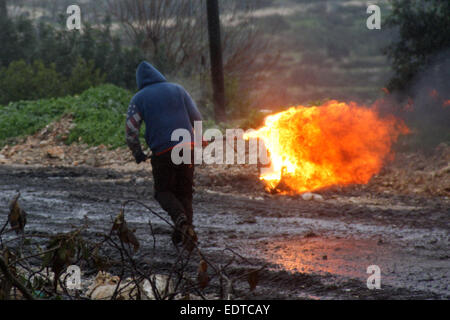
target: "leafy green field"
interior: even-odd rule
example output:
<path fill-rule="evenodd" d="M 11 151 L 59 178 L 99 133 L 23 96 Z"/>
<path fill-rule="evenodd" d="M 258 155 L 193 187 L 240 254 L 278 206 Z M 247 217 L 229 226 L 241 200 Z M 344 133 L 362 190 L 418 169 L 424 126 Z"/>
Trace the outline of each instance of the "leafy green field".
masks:
<path fill-rule="evenodd" d="M 92 145 L 104 144 L 114 148 L 125 145 L 124 136 L 124 128 L 125 116 L 132 93 L 124 89 L 111 85 L 105 85 L 89 89 L 79 95 L 31 101 L 22 101 L 11 103 L 5 106 L 0 106 L 0 148 L 15 138 L 33 134 L 51 122 L 56 120 L 65 114 L 73 115 L 76 126 L 70 133 L 67 143 L 78 141 L 80 137 L 83 142 Z"/>

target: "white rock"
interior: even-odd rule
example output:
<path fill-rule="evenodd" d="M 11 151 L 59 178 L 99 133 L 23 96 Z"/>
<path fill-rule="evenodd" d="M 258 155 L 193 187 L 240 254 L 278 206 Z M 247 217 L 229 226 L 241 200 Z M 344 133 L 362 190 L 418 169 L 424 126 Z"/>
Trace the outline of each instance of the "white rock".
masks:
<path fill-rule="evenodd" d="M 324 200 L 322 196 L 318 194 L 307 192 L 302 194 L 302 199 L 306 201 L 314 200 L 315 201 L 322 201 Z"/>
<path fill-rule="evenodd" d="M 309 192 L 304 193 L 302 195 L 302 199 L 306 201 L 309 201 L 313 199 L 313 194 Z"/>
<path fill-rule="evenodd" d="M 318 201 L 322 201 L 324 200 L 322 196 L 318 194 L 313 194 L 313 200 Z"/>
<path fill-rule="evenodd" d="M 105 272 L 99 272 L 96 277 L 93 284 L 88 288 L 87 295 L 94 300 L 107 300 L 111 299 L 120 280 L 118 276 L 113 276 Z M 125 280 L 121 280 L 116 299 L 123 300 L 137 299 L 138 291 L 136 286 L 130 277 Z M 157 275 L 152 276 L 151 278 L 155 285 L 155 289 L 160 297 L 165 296 L 174 292 L 174 282 L 169 280 L 168 276 L 164 275 Z M 141 294 L 140 299 L 147 299 L 152 300 L 156 299 L 156 296 L 151 285 L 149 280 L 146 279 L 139 284 Z"/>
<path fill-rule="evenodd" d="M 174 285 L 173 281 L 169 279 L 170 278 L 166 275 L 162 275 L 156 274 L 151 277 L 152 281 L 155 285 L 155 289 L 160 297 L 161 297 L 165 296 L 174 292 Z M 149 280 L 145 279 L 143 283 L 142 288 L 147 298 L 151 300 L 155 300 L 156 296 L 151 285 Z"/>

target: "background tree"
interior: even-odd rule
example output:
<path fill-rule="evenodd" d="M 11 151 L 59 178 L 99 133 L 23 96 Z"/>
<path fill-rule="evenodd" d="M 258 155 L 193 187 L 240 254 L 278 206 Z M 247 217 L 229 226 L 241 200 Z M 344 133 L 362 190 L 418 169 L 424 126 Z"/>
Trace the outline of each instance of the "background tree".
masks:
<path fill-rule="evenodd" d="M 0 0 L 0 19 L 2 19 L 2 20 L 6 18 L 8 14 L 7 9 L 7 1 L 5 0 Z"/>
<path fill-rule="evenodd" d="M 111 21 L 106 17 L 100 26 L 92 27 L 89 23 L 85 22 L 83 32 L 75 31 L 68 32 L 65 28 L 65 21 L 58 24 L 32 20 L 22 15 L 9 17 L 4 15 L 0 20 L 0 42 L 2 46 L 0 53 L 0 81 L 3 85 L 0 89 L 0 104 L 5 104 L 12 101 L 34 99 L 78 93 L 92 86 L 107 82 L 133 90 L 136 89 L 135 68 L 144 57 L 138 48 L 123 46 L 119 37 L 111 32 Z"/>
<path fill-rule="evenodd" d="M 200 92 L 197 97 L 201 105 L 212 105 L 212 93 L 209 76 L 208 42 L 206 11 L 206 2 L 194 0 L 106 0 L 108 13 L 119 23 L 130 44 L 138 46 L 152 63 L 163 72 L 174 77 L 199 77 L 196 88 L 188 88 L 195 91 L 197 87 Z M 250 111 L 251 105 L 249 96 L 253 89 L 258 87 L 263 80 L 267 70 L 274 67 L 279 57 L 268 53 L 269 42 L 254 21 L 253 12 L 259 1 L 241 1 L 231 0 L 221 2 L 221 32 L 224 64 L 227 113 L 232 116 L 239 116 Z"/>
<path fill-rule="evenodd" d="M 199 15 L 203 1 L 175 0 L 107 0 L 107 10 L 121 25 L 131 44 L 138 46 L 162 72 L 169 73 L 179 70 L 196 58 L 199 62 L 200 53 L 204 50 L 206 44 L 199 41 L 205 18 Z"/>
<path fill-rule="evenodd" d="M 440 54 L 450 49 L 450 1 L 432 0 L 392 0 L 392 13 L 388 20 L 388 25 L 398 28 L 399 38 L 386 49 L 386 54 L 392 59 L 392 67 L 395 73 L 388 85 L 389 90 L 397 90 L 404 91 L 408 89 L 417 74 L 425 69 L 432 63 L 443 64 L 449 56 Z"/>
<path fill-rule="evenodd" d="M 391 59 L 394 74 L 388 85 L 388 89 L 395 92 L 393 104 L 385 104 L 387 111 L 403 118 L 413 134 L 405 138 L 403 146 L 412 150 L 420 149 L 431 152 L 440 142 L 450 142 L 450 109 L 446 104 L 450 97 L 450 1 L 430 0 L 392 0 L 392 11 L 387 24 L 398 29 L 398 38 L 385 51 Z"/>

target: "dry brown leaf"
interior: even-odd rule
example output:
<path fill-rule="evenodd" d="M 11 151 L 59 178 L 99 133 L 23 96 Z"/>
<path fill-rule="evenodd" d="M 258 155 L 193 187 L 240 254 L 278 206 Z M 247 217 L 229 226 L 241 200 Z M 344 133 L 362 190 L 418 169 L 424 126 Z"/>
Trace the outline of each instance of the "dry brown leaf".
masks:
<path fill-rule="evenodd" d="M 197 280 L 200 288 L 203 289 L 208 285 L 210 280 L 209 276 L 207 272 L 207 265 L 206 261 L 202 260 L 201 260 L 199 265 L 197 277 Z"/>
<path fill-rule="evenodd" d="M 20 196 L 20 191 L 11 201 L 9 206 L 10 210 L 8 217 L 9 222 L 11 227 L 17 234 L 24 231 L 24 228 L 26 224 L 27 219 L 26 218 L 26 213 L 20 206 L 18 200 Z"/>
<path fill-rule="evenodd" d="M 253 291 L 256 287 L 259 281 L 259 270 L 254 270 L 250 272 L 249 272 L 247 277 L 247 281 L 248 281 L 250 287 L 250 291 Z"/>
<path fill-rule="evenodd" d="M 115 219 L 113 224 L 112 231 L 116 231 L 118 235 L 120 240 L 124 243 L 127 243 L 133 245 L 133 248 L 135 252 L 139 249 L 140 245 L 133 231 L 129 229 L 126 222 L 124 218 L 124 214 L 123 210 L 121 210 Z"/>

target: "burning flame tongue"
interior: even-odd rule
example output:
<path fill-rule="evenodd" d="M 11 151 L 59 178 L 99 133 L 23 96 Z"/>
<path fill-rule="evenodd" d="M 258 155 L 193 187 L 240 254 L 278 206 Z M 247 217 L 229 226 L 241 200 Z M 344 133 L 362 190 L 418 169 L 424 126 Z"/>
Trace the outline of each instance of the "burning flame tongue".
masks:
<path fill-rule="evenodd" d="M 374 174 L 378 173 L 382 166 L 383 162 L 390 153 L 391 146 L 397 139 L 399 135 L 408 133 L 408 128 L 400 121 L 393 117 L 381 118 L 375 110 L 358 106 L 354 103 L 348 104 L 336 101 L 330 101 L 321 106 L 310 107 L 298 106 L 267 117 L 263 127 L 245 136 L 245 138 L 261 138 L 269 152 L 271 163 L 270 168 L 262 168 L 260 178 L 265 181 L 269 190 L 277 189 L 281 182 L 289 189 L 298 193 L 315 190 L 334 185 L 361 184 L 367 183 Z"/>

